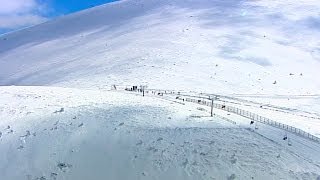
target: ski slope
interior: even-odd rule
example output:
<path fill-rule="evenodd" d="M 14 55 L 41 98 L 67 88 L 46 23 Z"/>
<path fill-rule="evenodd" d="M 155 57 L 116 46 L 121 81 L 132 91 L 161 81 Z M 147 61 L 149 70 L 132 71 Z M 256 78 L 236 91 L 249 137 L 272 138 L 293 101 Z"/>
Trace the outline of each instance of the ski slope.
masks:
<path fill-rule="evenodd" d="M 208 108 L 193 103 L 176 103 L 174 99 L 164 99 L 153 96 L 142 97 L 138 94 L 119 91 L 109 91 L 111 85 L 146 85 L 151 88 L 177 90 L 200 93 L 218 94 L 226 97 L 219 102 L 247 110 L 302 129 L 319 136 L 319 127 L 320 61 L 320 5 L 317 0 L 224 0 L 122 0 L 58 18 L 32 27 L 0 36 L 0 180 L 26 180 L 147 179 L 207 180 L 218 179 L 266 179 L 320 179 L 320 144 L 272 127 L 257 123 L 259 128 L 249 125 L 251 120 L 216 109 L 214 117 L 209 117 Z M 283 140 L 285 134 L 289 139 Z"/>
<path fill-rule="evenodd" d="M 100 91 L 45 87 L 0 87 L 1 103 L 0 107 L 2 119 L 0 126 L 2 134 L 0 138 L 0 169 L 1 179 L 15 180 L 26 179 L 80 179 L 191 179 L 316 179 L 320 177 L 320 159 L 319 155 L 320 144 L 310 142 L 302 138 L 290 136 L 292 146 L 288 146 L 281 138 L 283 132 L 261 125 L 258 131 L 249 126 L 249 120 L 237 117 L 233 118 L 237 123 L 236 125 L 217 117 L 209 117 L 207 112 L 197 110 L 198 106 L 191 104 L 184 105 L 153 97 L 144 97 L 133 94 L 124 94 L 120 92 Z M 220 115 L 223 112 L 216 111 Z"/>

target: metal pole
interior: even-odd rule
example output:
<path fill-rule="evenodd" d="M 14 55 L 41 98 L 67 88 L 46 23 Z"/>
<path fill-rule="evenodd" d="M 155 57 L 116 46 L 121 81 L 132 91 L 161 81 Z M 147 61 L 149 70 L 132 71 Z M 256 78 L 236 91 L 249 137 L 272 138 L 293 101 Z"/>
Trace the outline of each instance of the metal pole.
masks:
<path fill-rule="evenodd" d="M 214 101 L 212 97 L 211 102 L 211 117 L 213 117 L 213 101 Z"/>

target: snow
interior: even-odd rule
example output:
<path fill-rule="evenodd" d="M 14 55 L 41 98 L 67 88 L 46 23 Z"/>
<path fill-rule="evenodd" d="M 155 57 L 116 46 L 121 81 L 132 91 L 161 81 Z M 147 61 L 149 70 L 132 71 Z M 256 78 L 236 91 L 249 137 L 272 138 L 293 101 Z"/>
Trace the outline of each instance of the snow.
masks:
<path fill-rule="evenodd" d="M 167 100 L 154 97 L 144 97 L 134 94 L 120 92 L 83 90 L 67 88 L 37 87 L 13 87 L 0 87 L 1 101 L 1 115 L 8 117 L 0 126 L 2 134 L 0 141 L 0 171 L 2 179 L 35 179 L 39 178 L 54 179 L 201 179 L 269 179 L 275 177 L 282 179 L 315 179 L 320 176 L 320 157 L 318 156 L 320 145 L 295 136 L 288 134 L 292 141 L 292 146 L 288 146 L 281 138 L 283 132 L 272 128 L 259 125 L 259 130 L 250 129 L 248 119 L 236 117 L 237 124 L 233 124 L 218 117 L 209 117 L 207 112 L 197 110 L 198 105 L 192 104 L 184 105 Z M 307 147 L 298 143 L 308 143 Z M 215 113 L 223 115 L 218 109 Z M 15 106 L 17 111 L 12 111 Z"/>
<path fill-rule="evenodd" d="M 164 89 L 184 89 L 201 91 L 211 93 L 291 94 L 295 95 L 316 94 L 320 93 L 319 69 L 320 65 L 319 54 L 319 43 L 320 35 L 318 25 L 319 17 L 318 10 L 320 5 L 315 1 L 299 1 L 283 6 L 287 1 L 272 2 L 264 1 L 216 1 L 202 0 L 198 1 L 166 0 L 162 1 L 152 0 L 131 0 L 117 2 L 56 19 L 27 29 L 2 36 L 0 43 L 0 85 L 50 85 L 67 87 L 100 88 L 106 84 L 117 84 L 126 85 L 147 82 L 152 87 Z M 292 12 L 298 17 L 293 17 Z M 272 83 L 277 80 L 277 84 Z"/>
<path fill-rule="evenodd" d="M 143 84 L 150 88 L 178 90 L 189 95 L 214 94 L 220 96 L 216 102 L 246 110 L 306 131 L 320 137 L 320 109 L 319 105 L 320 83 L 319 76 L 320 58 L 319 3 L 315 0 L 271 0 L 229 0 L 225 1 L 211 0 L 124 0 L 93 8 L 0 36 L 0 179 L 8 180 L 107 179 L 255 179 L 320 179 L 320 144 L 273 127 L 255 122 L 252 126 L 249 119 L 217 109 L 214 110 L 214 117 L 210 117 L 210 107 L 179 101 L 172 96 L 160 97 L 148 94 L 144 98 L 140 94 L 121 91 L 109 91 L 111 86 L 123 87 Z"/>
<path fill-rule="evenodd" d="M 319 114 L 309 113 L 311 112 L 295 109 L 291 109 L 287 107 L 272 106 L 272 103 L 271 105 L 263 103 L 259 104 L 254 104 L 246 102 L 236 101 L 233 100 L 225 102 L 222 99 L 221 102 L 217 102 L 220 104 L 228 105 L 257 114 L 263 117 L 266 117 L 275 121 L 281 123 L 302 129 L 303 130 L 319 137 L 320 137 L 320 118 Z M 273 100 L 273 102 L 277 102 L 274 104 L 280 105 L 281 100 Z M 303 103 L 299 101 L 295 104 L 301 105 Z M 262 100 L 257 102 L 263 102 Z M 314 108 L 317 106 L 313 107 Z"/>

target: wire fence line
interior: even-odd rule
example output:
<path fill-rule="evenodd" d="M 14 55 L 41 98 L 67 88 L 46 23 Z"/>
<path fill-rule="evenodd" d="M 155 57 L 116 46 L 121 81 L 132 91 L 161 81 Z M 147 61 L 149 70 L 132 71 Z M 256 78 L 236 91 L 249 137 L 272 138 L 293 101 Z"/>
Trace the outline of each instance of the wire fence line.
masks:
<path fill-rule="evenodd" d="M 219 109 L 222 110 L 239 115 L 246 118 L 274 127 L 285 130 L 292 133 L 305 138 L 311 140 L 315 142 L 320 143 L 320 138 L 313 135 L 307 132 L 295 127 L 281 123 L 248 111 L 238 108 L 231 106 L 224 105 L 216 103 L 213 103 L 213 108 Z M 196 95 L 189 95 L 179 92 L 168 90 L 162 90 L 152 89 L 154 90 L 149 89 L 151 90 L 146 90 L 146 93 L 151 93 L 155 95 L 161 95 L 159 96 L 168 95 L 172 95 L 177 97 L 175 98 L 183 101 L 195 103 L 211 107 L 212 105 L 211 99 L 208 97 L 203 96 L 199 94 L 198 96 Z"/>

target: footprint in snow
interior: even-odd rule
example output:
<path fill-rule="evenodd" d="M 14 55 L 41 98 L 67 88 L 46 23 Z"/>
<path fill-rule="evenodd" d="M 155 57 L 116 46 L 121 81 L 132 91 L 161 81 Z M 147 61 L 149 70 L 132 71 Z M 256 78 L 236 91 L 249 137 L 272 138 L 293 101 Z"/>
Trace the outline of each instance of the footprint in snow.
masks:
<path fill-rule="evenodd" d="M 30 136 L 31 134 L 29 130 L 27 130 L 25 135 L 19 137 L 25 137 L 25 138 Z"/>
<path fill-rule="evenodd" d="M 206 156 L 207 154 L 203 152 L 201 152 L 200 155 L 202 156 Z"/>
<path fill-rule="evenodd" d="M 85 124 L 82 123 L 77 126 L 80 127 L 81 127 Z"/>
<path fill-rule="evenodd" d="M 58 175 L 57 173 L 51 173 L 50 177 L 52 180 L 56 180 Z"/>
<path fill-rule="evenodd" d="M 7 134 L 12 134 L 13 132 L 12 128 Z"/>
<path fill-rule="evenodd" d="M 125 124 L 123 122 L 118 125 L 119 126 L 123 126 Z"/>
<path fill-rule="evenodd" d="M 63 172 L 66 172 L 70 167 L 71 169 L 72 165 L 64 163 L 58 163 L 57 167 Z"/>
<path fill-rule="evenodd" d="M 56 125 L 55 127 L 50 129 L 52 131 L 53 130 L 57 130 L 58 129 Z"/>

